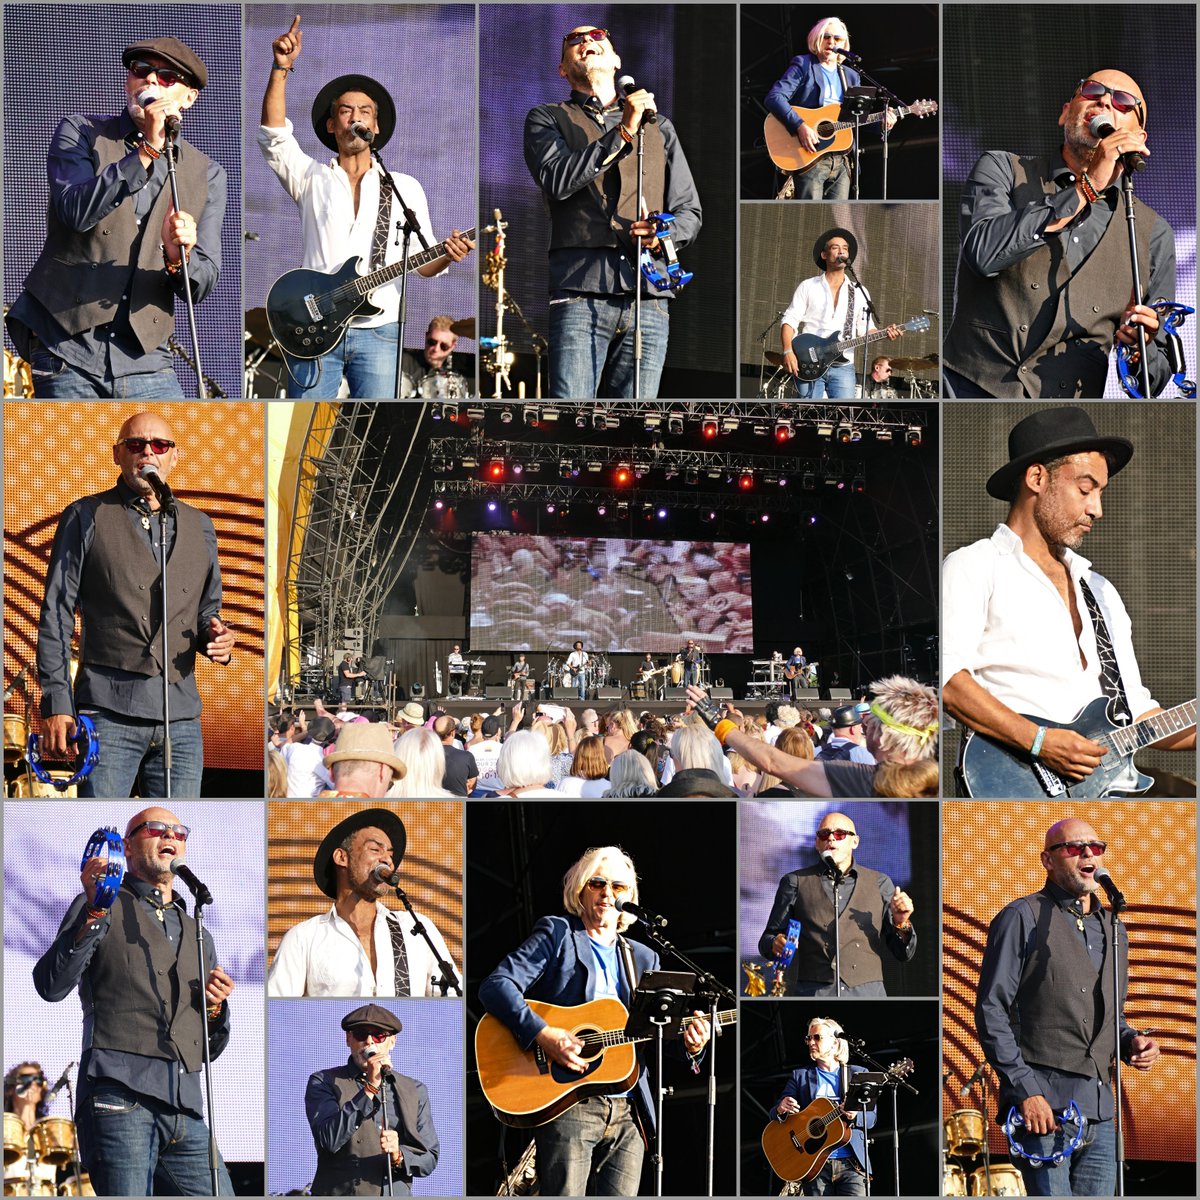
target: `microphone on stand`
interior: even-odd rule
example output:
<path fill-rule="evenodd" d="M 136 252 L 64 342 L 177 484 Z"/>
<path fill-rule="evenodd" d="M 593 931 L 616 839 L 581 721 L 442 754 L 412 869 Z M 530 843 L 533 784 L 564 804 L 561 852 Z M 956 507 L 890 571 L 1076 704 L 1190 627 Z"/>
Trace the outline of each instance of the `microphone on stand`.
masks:
<path fill-rule="evenodd" d="M 199 907 L 213 904 L 213 898 L 210 891 L 195 875 L 185 863 L 177 859 L 173 859 L 169 868 L 172 874 L 183 880 L 193 894 Z"/>
<path fill-rule="evenodd" d="M 1102 139 L 1116 132 L 1115 128 L 1110 119 L 1103 114 L 1098 114 L 1089 121 L 1089 130 L 1094 137 Z M 1146 164 L 1144 158 L 1137 150 L 1130 150 L 1119 155 L 1120 161 L 1128 172 L 1143 170 Z"/>
<path fill-rule="evenodd" d="M 382 864 L 377 864 L 372 873 L 372 877 L 381 883 L 394 888 L 398 887 L 400 878 L 400 874 L 398 870 L 394 870 L 390 873 L 384 868 Z"/>
<path fill-rule="evenodd" d="M 617 85 L 627 97 L 638 90 L 642 90 L 640 85 L 636 84 L 632 76 L 628 75 L 622 75 L 617 80 Z M 657 113 L 653 110 L 648 110 L 643 113 L 642 120 L 648 124 L 657 124 Z"/>
<path fill-rule="evenodd" d="M 150 463 L 145 463 L 138 470 L 138 476 L 149 483 L 160 505 L 166 507 L 174 503 L 172 490 L 168 484 L 162 477 L 156 466 Z"/>
<path fill-rule="evenodd" d="M 965 1085 L 960 1088 L 960 1097 L 964 1098 L 968 1096 L 974 1085 L 981 1080 L 987 1067 L 986 1060 L 980 1063 Z"/>
<path fill-rule="evenodd" d="M 839 881 L 843 877 L 843 873 L 836 863 L 832 851 L 826 850 L 820 856 L 825 864 L 828 871 L 833 877 L 835 881 Z"/>
<path fill-rule="evenodd" d="M 45 1098 L 45 1103 L 48 1104 L 54 1100 L 62 1089 L 67 1085 L 71 1069 L 76 1066 L 76 1062 L 72 1061 L 64 1070 L 59 1078 L 47 1094 Z"/>
<path fill-rule="evenodd" d="M 376 134 L 360 122 L 356 121 L 351 123 L 351 132 L 366 143 L 371 146 L 375 139 Z"/>
<path fill-rule="evenodd" d="M 665 928 L 668 924 L 668 920 L 654 913 L 642 906 L 631 901 L 617 900 L 615 906 L 619 912 L 627 912 L 638 918 L 651 928 Z"/>

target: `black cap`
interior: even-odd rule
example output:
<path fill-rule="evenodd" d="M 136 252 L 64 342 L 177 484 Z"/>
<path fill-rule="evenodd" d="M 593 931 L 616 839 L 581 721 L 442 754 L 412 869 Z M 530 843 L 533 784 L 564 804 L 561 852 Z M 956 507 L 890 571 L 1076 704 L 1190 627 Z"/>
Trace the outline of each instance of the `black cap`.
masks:
<path fill-rule="evenodd" d="M 122 55 L 122 63 L 127 69 L 134 59 L 147 55 L 154 55 L 188 76 L 197 89 L 203 89 L 209 80 L 206 64 L 185 44 L 173 36 L 141 41 L 126 47 Z"/>
<path fill-rule="evenodd" d="M 397 1034 L 402 1031 L 402 1023 L 392 1012 L 374 1003 L 369 1003 L 352 1011 L 342 1018 L 341 1027 L 345 1032 L 356 1026 L 371 1025 L 388 1030 L 390 1033 Z"/>
<path fill-rule="evenodd" d="M 369 808 L 358 811 L 340 822 L 327 833 L 315 855 L 313 867 L 314 879 L 322 892 L 331 898 L 336 899 L 336 874 L 331 860 L 333 851 L 352 833 L 362 828 L 373 827 L 379 828 L 391 839 L 393 846 L 392 867 L 398 868 L 406 849 L 406 830 L 401 820 L 395 813 L 383 808 Z"/>
<path fill-rule="evenodd" d="M 377 150 L 381 149 L 390 139 L 394 132 L 396 123 L 396 110 L 392 98 L 379 82 L 368 76 L 360 74 L 346 74 L 331 80 L 317 95 L 312 106 L 312 124 L 317 137 L 328 148 L 336 152 L 338 148 L 336 140 L 327 128 L 331 103 L 344 93 L 353 91 L 365 93 L 376 103 L 378 109 L 377 122 L 379 128 L 372 145 Z"/>
<path fill-rule="evenodd" d="M 852 264 L 858 255 L 858 244 L 855 235 L 847 229 L 840 227 L 835 227 L 825 231 L 814 244 L 813 251 L 813 259 L 818 269 L 824 271 L 827 266 L 821 255 L 830 239 L 834 237 L 841 237 L 846 240 L 849 247 L 849 260 Z"/>
<path fill-rule="evenodd" d="M 986 485 L 987 493 L 997 499 L 1011 501 L 1015 499 L 1019 480 L 1030 465 L 1081 452 L 1096 451 L 1111 455 L 1110 476 L 1115 475 L 1128 463 L 1133 454 L 1133 444 L 1126 437 L 1100 436 L 1090 415 L 1083 408 L 1068 406 L 1043 409 L 1024 418 L 1013 427 L 1008 436 L 1009 462 L 993 473 Z"/>

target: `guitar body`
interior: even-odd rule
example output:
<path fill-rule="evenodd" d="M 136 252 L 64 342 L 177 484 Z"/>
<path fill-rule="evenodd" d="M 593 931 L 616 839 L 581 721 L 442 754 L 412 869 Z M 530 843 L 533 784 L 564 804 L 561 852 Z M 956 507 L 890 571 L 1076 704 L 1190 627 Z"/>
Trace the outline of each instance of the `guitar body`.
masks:
<path fill-rule="evenodd" d="M 586 1045 L 580 1055 L 589 1061 L 589 1069 L 580 1074 L 551 1062 L 537 1046 L 523 1051 L 507 1027 L 492 1014 L 485 1014 L 477 1028 L 475 1038 L 476 1058 L 482 1089 L 498 1120 L 511 1127 L 526 1128 L 546 1124 L 588 1095 L 621 1093 L 633 1087 L 639 1075 L 635 1044 L 629 1042 L 606 1047 Z M 624 1030 L 629 1013 L 617 998 L 599 998 L 579 1006 L 557 1006 L 535 1001 L 526 1002 L 549 1025 L 562 1027 L 581 1039 L 584 1034 Z"/>
<path fill-rule="evenodd" d="M 805 665 L 799 665 L 792 667 L 785 667 L 783 673 L 785 680 L 789 681 L 793 680 L 807 669 Z M 820 341 L 820 339 L 813 339 L 816 341 Z M 799 352 L 796 357 L 799 359 Z M 794 346 L 796 338 L 793 343 Z"/>
<path fill-rule="evenodd" d="M 852 1130 L 850 1125 L 842 1116 L 835 1101 L 827 1097 L 817 1097 L 798 1113 L 791 1114 L 782 1121 L 773 1121 L 764 1129 L 761 1140 L 763 1151 L 778 1177 L 791 1182 L 807 1183 L 821 1171 L 832 1152 L 850 1141 Z"/>
<path fill-rule="evenodd" d="M 768 114 L 764 122 L 764 134 L 769 156 L 779 169 L 788 172 L 804 172 L 826 154 L 848 152 L 853 146 L 853 128 L 835 129 L 841 106 L 838 102 L 818 108 L 808 109 L 793 106 L 793 111 L 799 115 L 803 122 L 816 129 L 819 138 L 816 151 L 806 151 L 800 144 L 795 134 L 789 132 L 785 124 L 772 114 Z"/>
<path fill-rule="evenodd" d="M 336 272 L 325 273 L 303 268 L 288 271 L 273 283 L 264 306 L 272 334 L 286 352 L 299 359 L 313 359 L 335 348 L 343 337 L 348 322 L 355 316 L 374 316 L 381 311 L 353 286 L 360 275 L 361 259 L 356 257 L 347 260 Z M 317 306 L 318 314 L 314 315 L 309 305 Z"/>
<path fill-rule="evenodd" d="M 1135 794 L 1147 791 L 1154 781 L 1135 767 L 1132 754 L 1123 757 L 1110 749 L 1092 774 L 1077 783 L 1062 779 L 1024 753 L 1019 753 L 971 730 L 964 741 L 959 760 L 959 777 L 970 796 L 984 798 L 1019 798 L 1044 799 L 1054 794 L 1055 781 L 1065 789 L 1060 795 L 1073 798 L 1101 798 L 1117 793 Z M 1069 723 L 1054 722 L 1042 717 L 1026 717 L 1030 721 L 1048 728 L 1065 728 L 1095 740 L 1119 727 L 1109 717 L 1109 699 L 1102 695 L 1091 702 Z"/>
<path fill-rule="evenodd" d="M 821 378 L 832 364 L 841 357 L 841 352 L 837 349 L 838 337 L 836 333 L 823 338 L 811 334 L 801 333 L 794 337 L 792 347 L 797 359 L 799 378 L 806 382 L 812 382 Z"/>

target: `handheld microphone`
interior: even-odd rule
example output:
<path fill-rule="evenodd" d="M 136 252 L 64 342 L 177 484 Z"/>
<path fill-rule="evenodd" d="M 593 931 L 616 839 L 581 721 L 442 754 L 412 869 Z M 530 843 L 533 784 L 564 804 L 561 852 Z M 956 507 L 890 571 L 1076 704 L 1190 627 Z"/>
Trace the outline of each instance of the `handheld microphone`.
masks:
<path fill-rule="evenodd" d="M 182 119 L 181 114 L 169 114 L 164 121 L 164 127 L 167 135 L 172 138 L 179 134 Z"/>
<path fill-rule="evenodd" d="M 354 135 L 362 140 L 368 145 L 372 145 L 375 139 L 376 134 L 360 122 L 356 121 L 351 123 L 351 131 Z"/>
<path fill-rule="evenodd" d="M 184 881 L 193 894 L 198 906 L 206 906 L 213 903 L 213 897 L 209 890 L 195 875 L 185 863 L 177 859 L 172 859 L 170 868 L 171 873 Z"/>
<path fill-rule="evenodd" d="M 156 466 L 150 463 L 145 463 L 138 470 L 138 476 L 149 483 L 159 503 L 164 506 L 173 503 L 173 493 L 167 482 L 163 479 Z"/>
<path fill-rule="evenodd" d="M 1113 907 L 1119 909 L 1126 907 L 1126 900 L 1121 891 L 1117 888 L 1109 871 L 1104 866 L 1096 866 L 1094 875 L 1105 891 Z"/>
<path fill-rule="evenodd" d="M 1111 120 L 1103 114 L 1096 114 L 1089 123 L 1089 130 L 1094 137 L 1102 139 L 1116 132 Z M 1145 166 L 1145 159 L 1139 152 L 1131 150 L 1121 154 L 1119 158 L 1126 170 L 1130 172 L 1143 170 Z"/>
<path fill-rule="evenodd" d="M 630 75 L 623 75 L 617 79 L 617 86 L 627 96 L 641 89 Z M 657 113 L 653 110 L 649 110 L 643 113 L 642 121 L 651 125 L 657 123 Z"/>
<path fill-rule="evenodd" d="M 155 93 L 151 88 L 143 88 L 138 90 L 135 96 L 135 103 L 144 110 L 157 101 L 159 97 Z"/>
<path fill-rule="evenodd" d="M 964 1098 L 968 1096 L 974 1085 L 982 1079 L 987 1066 L 986 1061 L 980 1063 L 965 1085 L 960 1088 L 960 1097 Z"/>
<path fill-rule="evenodd" d="M 668 924 L 668 920 L 631 901 L 617 900 L 615 906 L 619 912 L 628 913 L 638 918 L 651 927 L 665 928 Z"/>
<path fill-rule="evenodd" d="M 377 881 L 393 888 L 398 887 L 400 878 L 400 874 L 398 870 L 393 870 L 390 874 L 382 864 L 377 864 L 372 872 L 372 877 Z"/>
<path fill-rule="evenodd" d="M 76 1061 L 72 1061 L 64 1070 L 45 1098 L 45 1103 L 48 1104 L 54 1100 L 62 1089 L 67 1085 L 70 1070 L 76 1065 Z"/>

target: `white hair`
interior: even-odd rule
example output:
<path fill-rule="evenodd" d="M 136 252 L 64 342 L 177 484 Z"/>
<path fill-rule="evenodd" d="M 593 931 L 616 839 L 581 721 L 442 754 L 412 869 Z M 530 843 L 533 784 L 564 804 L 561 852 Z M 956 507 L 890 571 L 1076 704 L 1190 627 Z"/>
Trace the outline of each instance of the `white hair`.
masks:
<path fill-rule="evenodd" d="M 720 778 L 724 778 L 723 761 L 724 757 L 721 745 L 713 733 L 701 724 L 693 723 L 676 730 L 671 736 L 669 749 L 677 771 L 692 769 L 707 769 Z"/>
<path fill-rule="evenodd" d="M 552 772 L 549 744 L 545 738 L 532 730 L 520 730 L 509 736 L 502 745 L 496 768 L 497 773 L 506 788 L 545 787 L 551 778 Z"/>
<path fill-rule="evenodd" d="M 848 29 L 844 22 L 838 17 L 829 17 L 823 19 L 810 29 L 807 40 L 808 50 L 814 54 L 820 54 L 820 41 L 826 33 L 835 28 L 839 30 L 846 43 L 846 49 L 850 49 L 850 37 Z"/>
<path fill-rule="evenodd" d="M 635 750 L 627 750 L 616 755 L 611 762 L 609 770 L 610 788 L 603 793 L 604 797 L 629 797 L 652 796 L 656 794 L 658 786 L 653 769 L 645 755 Z"/>

